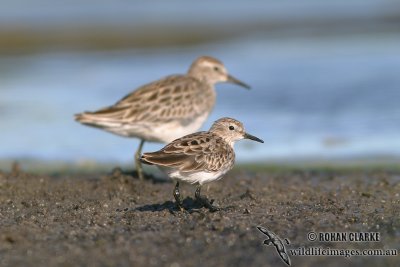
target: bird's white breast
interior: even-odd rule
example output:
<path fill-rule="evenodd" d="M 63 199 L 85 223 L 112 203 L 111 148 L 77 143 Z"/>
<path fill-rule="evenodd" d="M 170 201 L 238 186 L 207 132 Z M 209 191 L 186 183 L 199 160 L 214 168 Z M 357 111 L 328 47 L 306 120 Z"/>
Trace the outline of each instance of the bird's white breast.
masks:
<path fill-rule="evenodd" d="M 183 181 L 192 184 L 198 184 L 202 185 L 207 183 L 221 179 L 230 169 L 226 169 L 220 170 L 216 172 L 209 172 L 205 171 L 191 172 L 192 173 L 186 172 L 182 172 L 178 170 L 174 170 L 167 168 L 165 168 L 161 167 L 161 170 L 165 172 L 169 177 L 175 180 Z"/>

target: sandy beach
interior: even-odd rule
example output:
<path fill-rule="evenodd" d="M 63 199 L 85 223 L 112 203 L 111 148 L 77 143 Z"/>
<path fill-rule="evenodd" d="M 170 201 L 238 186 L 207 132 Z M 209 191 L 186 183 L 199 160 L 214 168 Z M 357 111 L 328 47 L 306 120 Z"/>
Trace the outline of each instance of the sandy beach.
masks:
<path fill-rule="evenodd" d="M 183 185 L 184 205 L 189 209 L 187 213 L 178 212 L 172 200 L 173 182 L 151 178 L 141 181 L 136 179 L 132 173 L 124 173 L 119 168 L 109 172 L 32 174 L 16 168 L 10 172 L 0 172 L 0 266 L 7 266 L 287 266 L 280 258 L 274 247 L 263 245 L 264 235 L 257 230 L 256 226 L 264 226 L 283 239 L 288 239 L 287 252 L 291 249 L 315 247 L 334 249 L 398 249 L 400 232 L 400 172 L 396 170 L 349 168 L 258 168 L 238 167 L 223 179 L 204 188 L 203 192 L 224 209 L 219 212 L 211 213 L 205 209 L 195 210 L 200 207 L 194 200 L 194 187 Z M 292 266 L 399 266 L 399 256 L 290 256 Z M 328 232 L 379 232 L 380 242 L 323 242 L 307 240 L 309 232 L 319 233 Z"/>

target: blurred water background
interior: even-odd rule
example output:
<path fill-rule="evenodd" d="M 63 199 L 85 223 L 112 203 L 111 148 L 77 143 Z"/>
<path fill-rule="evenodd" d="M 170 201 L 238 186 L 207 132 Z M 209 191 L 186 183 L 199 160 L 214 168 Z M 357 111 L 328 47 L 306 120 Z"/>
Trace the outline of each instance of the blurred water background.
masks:
<path fill-rule="evenodd" d="M 200 55 L 209 55 L 221 59 L 233 75 L 251 85 L 251 92 L 227 83 L 217 85 L 217 106 L 202 129 L 207 130 L 214 120 L 224 116 L 230 116 L 243 121 L 249 132 L 265 140 L 265 145 L 242 140 L 237 146 L 237 159 L 242 162 L 250 161 L 371 158 L 392 159 L 400 156 L 400 2 L 387 0 L 331 1 L 310 0 L 302 1 L 151 1 L 87 1 L 16 0 L 0 2 L 0 159 L 31 159 L 76 162 L 89 161 L 131 163 L 138 141 L 119 137 L 99 130 L 80 125 L 73 120 L 73 114 L 86 110 L 94 110 L 112 104 L 137 87 L 166 75 L 185 72 L 193 60 Z M 159 149 L 163 145 L 146 143 L 144 151 Z"/>

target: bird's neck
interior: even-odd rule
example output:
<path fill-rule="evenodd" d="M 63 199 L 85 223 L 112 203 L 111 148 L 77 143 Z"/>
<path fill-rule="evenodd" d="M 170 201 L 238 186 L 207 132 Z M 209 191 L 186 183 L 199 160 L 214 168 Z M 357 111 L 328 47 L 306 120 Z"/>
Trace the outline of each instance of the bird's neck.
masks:
<path fill-rule="evenodd" d="M 198 71 L 190 69 L 187 75 L 194 78 L 203 83 L 208 85 L 213 88 L 216 83 L 216 81 L 210 79 L 208 76 L 203 74 Z"/>

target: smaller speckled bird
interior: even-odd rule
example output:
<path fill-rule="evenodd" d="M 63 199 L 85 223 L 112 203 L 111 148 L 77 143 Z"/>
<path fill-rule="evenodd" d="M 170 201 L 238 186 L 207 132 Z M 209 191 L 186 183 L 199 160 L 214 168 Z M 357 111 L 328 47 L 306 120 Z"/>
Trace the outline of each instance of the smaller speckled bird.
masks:
<path fill-rule="evenodd" d="M 220 209 L 215 206 L 204 196 L 200 194 L 201 188 L 203 184 L 218 180 L 226 173 L 233 168 L 235 159 L 235 153 L 233 147 L 235 142 L 242 139 L 248 139 L 263 143 L 263 140 L 246 133 L 242 123 L 232 118 L 221 118 L 214 123 L 208 132 L 199 132 L 182 137 L 173 141 L 160 150 L 152 153 L 144 153 L 141 157 L 141 161 L 146 164 L 156 165 L 172 179 L 176 181 L 176 185 L 174 190 L 173 195 L 180 210 L 184 209 L 180 195 L 179 188 L 179 182 L 182 181 L 198 185 L 195 194 L 196 199 L 212 212 Z"/>

